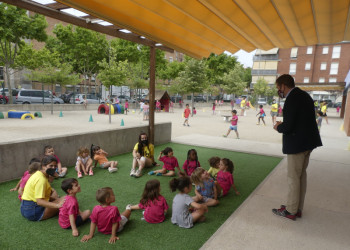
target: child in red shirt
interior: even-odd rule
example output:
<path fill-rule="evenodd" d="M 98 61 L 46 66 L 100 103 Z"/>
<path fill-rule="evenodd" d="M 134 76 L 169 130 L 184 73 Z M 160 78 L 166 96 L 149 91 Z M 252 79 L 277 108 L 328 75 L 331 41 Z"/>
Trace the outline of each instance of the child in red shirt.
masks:
<path fill-rule="evenodd" d="M 188 122 L 189 116 L 191 112 L 189 108 L 189 104 L 186 104 L 186 107 L 184 111 L 184 116 L 185 120 L 183 124 L 183 126 L 186 126 L 187 123 L 187 126 L 190 126 Z"/>
<path fill-rule="evenodd" d="M 175 174 L 175 166 L 179 171 L 179 173 L 182 173 L 179 167 L 178 161 L 176 157 L 173 156 L 173 152 L 172 148 L 168 147 L 167 147 L 162 151 L 161 151 L 159 156 L 158 159 L 158 160 L 163 162 L 164 164 L 162 169 L 161 170 L 151 171 L 147 174 L 152 175 L 156 174 L 158 176 L 174 176 Z M 165 154 L 164 155 L 164 156 L 161 155 Z"/>

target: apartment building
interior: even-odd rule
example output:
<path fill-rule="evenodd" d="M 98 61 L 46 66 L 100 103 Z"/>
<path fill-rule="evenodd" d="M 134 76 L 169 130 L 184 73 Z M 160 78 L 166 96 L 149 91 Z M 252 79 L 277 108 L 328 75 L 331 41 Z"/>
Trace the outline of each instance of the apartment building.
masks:
<path fill-rule="evenodd" d="M 278 54 L 279 48 L 275 48 L 267 51 L 257 49 L 255 54 L 253 58 L 252 77 L 251 89 L 254 85 L 260 79 L 264 79 L 268 82 L 269 86 L 274 84 L 278 74 L 277 70 L 278 68 L 278 60 L 279 62 Z"/>

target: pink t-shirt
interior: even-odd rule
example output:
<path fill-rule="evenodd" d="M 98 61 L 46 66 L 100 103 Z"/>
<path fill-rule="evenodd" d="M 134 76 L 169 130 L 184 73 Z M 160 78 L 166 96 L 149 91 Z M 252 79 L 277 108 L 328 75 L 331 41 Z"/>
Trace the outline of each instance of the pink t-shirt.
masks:
<path fill-rule="evenodd" d="M 232 126 L 236 126 L 238 121 L 238 117 L 239 116 L 236 115 L 232 116 L 231 123 Z"/>
<path fill-rule="evenodd" d="M 149 110 L 149 105 L 148 104 L 144 104 L 143 106 L 143 110 L 144 112 L 148 112 Z"/>
<path fill-rule="evenodd" d="M 223 190 L 223 196 L 224 196 L 228 193 L 230 189 L 233 184 L 233 175 L 229 172 L 228 171 L 224 172 L 220 170 L 217 175 L 217 181 L 219 185 L 220 185 Z"/>
<path fill-rule="evenodd" d="M 265 113 L 262 107 L 260 110 L 260 116 L 261 116 Z"/>
<path fill-rule="evenodd" d="M 30 175 L 28 170 L 26 171 L 25 171 L 21 179 L 20 184 L 20 188 L 23 188 L 23 190 L 27 182 L 31 175 Z M 21 198 L 21 195 L 18 195 L 19 200 L 23 200 Z"/>
<path fill-rule="evenodd" d="M 128 108 L 129 107 L 129 103 L 127 102 L 125 102 L 125 108 Z"/>
<path fill-rule="evenodd" d="M 184 117 L 187 118 L 189 117 L 190 113 L 190 109 L 188 108 L 187 107 L 184 111 Z"/>
<path fill-rule="evenodd" d="M 169 208 L 167 203 L 164 197 L 160 195 L 160 196 L 157 197 L 159 198 L 152 201 L 148 201 L 146 205 L 142 205 L 140 202 L 139 206 L 140 208 L 145 210 L 144 215 L 145 220 L 150 223 L 160 223 L 164 221 L 165 220 L 165 216 L 164 212 Z"/>
<path fill-rule="evenodd" d="M 160 158 L 160 162 L 161 161 L 164 163 L 163 168 L 165 168 L 170 171 L 174 171 L 175 169 L 175 167 L 179 167 L 179 165 L 176 157 L 172 156 L 174 157 L 163 156 Z"/>
<path fill-rule="evenodd" d="M 156 107 L 160 107 L 161 105 L 161 104 L 158 100 L 156 103 Z"/>
<path fill-rule="evenodd" d="M 98 231 L 104 234 L 111 234 L 112 232 L 112 228 L 113 224 L 118 223 L 121 219 L 121 217 L 118 208 L 115 206 L 109 206 L 103 207 L 100 205 L 96 205 L 98 206 L 95 206 L 90 217 L 91 221 L 97 225 Z"/>
<path fill-rule="evenodd" d="M 187 175 L 189 176 L 193 173 L 196 168 L 200 167 L 200 163 L 196 161 L 185 160 L 185 161 L 182 168 L 183 168 Z"/>
<path fill-rule="evenodd" d="M 62 229 L 63 228 L 68 228 L 71 226 L 69 218 L 69 215 L 74 215 L 74 219 L 76 220 L 77 216 L 79 213 L 79 206 L 76 197 L 68 195 L 65 196 L 65 201 L 63 205 L 59 210 L 59 217 L 58 222 Z"/>

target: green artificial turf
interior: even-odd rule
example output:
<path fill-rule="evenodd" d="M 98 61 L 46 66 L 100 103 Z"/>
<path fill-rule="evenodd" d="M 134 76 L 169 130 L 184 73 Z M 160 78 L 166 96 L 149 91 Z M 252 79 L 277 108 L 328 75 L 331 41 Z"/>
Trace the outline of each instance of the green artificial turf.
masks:
<path fill-rule="evenodd" d="M 121 249 L 199 249 L 206 241 L 226 220 L 264 179 L 282 159 L 280 158 L 234 152 L 179 144 L 170 143 L 155 147 L 155 155 L 158 156 L 160 151 L 168 146 L 173 148 L 174 154 L 177 158 L 181 167 L 186 158 L 188 149 L 196 148 L 202 168 L 209 169 L 208 159 L 213 156 L 232 159 L 235 166 L 234 175 L 235 185 L 242 195 L 236 196 L 232 189 L 227 196 L 220 199 L 220 204 L 216 207 L 210 207 L 205 222 L 196 224 L 192 229 L 181 228 L 171 223 L 171 210 L 172 200 L 176 193 L 171 192 L 168 184 L 171 178 L 163 177 L 148 176 L 147 172 L 151 169 L 145 169 L 144 174 L 141 178 L 134 178 L 129 176 L 132 158 L 131 153 L 121 155 L 110 158 L 119 161 L 118 172 L 110 174 L 106 169 L 95 169 L 95 175 L 82 177 L 79 181 L 82 192 L 77 194 L 80 210 L 91 209 L 98 204 L 95 198 L 96 189 L 107 186 L 112 187 L 116 196 L 116 202 L 112 204 L 117 206 L 122 213 L 127 204 L 138 204 L 145 184 L 149 180 L 155 178 L 159 179 L 161 183 L 161 193 L 166 199 L 170 208 L 166 216 L 165 222 L 158 224 L 150 224 L 141 220 L 142 210 L 133 211 L 130 220 L 122 232 L 117 234 L 121 239 L 116 242 L 114 247 Z M 101 234 L 96 229 L 95 236 L 88 243 L 79 242 L 83 235 L 89 233 L 89 223 L 78 228 L 80 233 L 79 237 L 73 237 L 70 230 L 61 229 L 58 224 L 58 217 L 39 222 L 32 222 L 24 219 L 20 213 L 20 203 L 15 192 L 8 191 L 16 185 L 16 180 L 0 184 L 0 191 L 1 195 L 0 204 L 2 211 L 0 215 L 0 249 L 105 249 L 110 246 L 108 242 L 110 236 Z M 52 187 L 56 189 L 61 196 L 65 195 L 60 187 L 61 179 L 52 182 Z M 76 172 L 73 167 L 70 167 L 66 178 L 72 177 L 76 178 Z M 152 167 L 153 171 L 160 167 Z M 192 189 L 191 195 L 195 194 Z"/>

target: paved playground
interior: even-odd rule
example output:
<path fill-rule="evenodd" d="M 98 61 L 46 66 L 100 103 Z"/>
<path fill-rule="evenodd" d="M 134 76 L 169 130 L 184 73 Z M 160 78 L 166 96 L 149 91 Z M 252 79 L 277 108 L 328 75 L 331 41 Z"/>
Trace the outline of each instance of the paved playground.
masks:
<path fill-rule="evenodd" d="M 325 249 L 349 249 L 350 241 L 348 234 L 350 230 L 350 195 L 350 162 L 349 139 L 340 129 L 342 122 L 333 108 L 327 112 L 329 116 L 329 124 L 323 121 L 321 131 L 321 136 L 324 146 L 317 149 L 312 153 L 308 170 L 308 187 L 303 214 L 303 218 L 294 222 L 273 215 L 270 209 L 278 207 L 285 202 L 287 189 L 286 176 L 286 160 L 282 161 L 241 206 L 231 216 L 207 242 L 202 249 Z M 239 118 L 238 128 L 241 139 L 237 140 L 232 132 L 228 138 L 221 137 L 227 131 L 229 123 L 224 121 L 222 115 L 230 113 L 230 106 L 218 107 L 214 116 L 210 107 L 198 108 L 197 115 L 190 119 L 190 127 L 183 127 L 182 109 L 175 109 L 173 113 L 155 113 L 155 123 L 172 121 L 172 138 L 173 142 L 232 150 L 258 154 L 274 155 L 283 157 L 281 150 L 281 135 L 272 129 L 271 116 L 266 117 L 266 126 L 257 125 L 256 110 L 248 110 L 247 115 Z M 63 112 L 63 117 L 59 117 L 59 111 L 52 115 L 48 112 L 43 112 L 43 118 L 32 120 L 5 119 L 0 121 L 3 128 L 0 132 L 2 143 L 32 139 L 42 137 L 60 136 L 83 132 L 122 128 L 121 121 L 123 119 L 125 127 L 148 124 L 137 111 L 131 112 L 127 115 L 113 115 L 111 125 L 107 115 L 98 115 L 96 111 L 69 111 Z M 93 117 L 94 122 L 89 122 L 90 113 Z M 268 108 L 265 113 L 269 114 Z"/>

